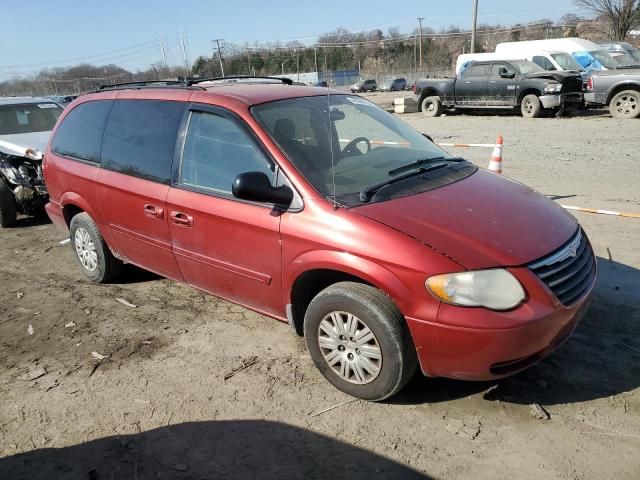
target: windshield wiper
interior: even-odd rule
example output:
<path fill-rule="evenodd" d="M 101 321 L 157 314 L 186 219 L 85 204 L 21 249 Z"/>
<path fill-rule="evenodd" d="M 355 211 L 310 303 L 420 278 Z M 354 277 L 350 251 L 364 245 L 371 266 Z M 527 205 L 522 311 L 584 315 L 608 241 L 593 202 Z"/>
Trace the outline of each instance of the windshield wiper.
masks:
<path fill-rule="evenodd" d="M 395 183 L 403 181 L 409 178 L 442 168 L 448 166 L 445 162 L 432 165 L 428 167 L 419 167 L 415 170 L 406 173 L 389 179 L 373 185 L 365 187 L 360 191 L 359 198 L 361 202 L 369 202 L 375 193 L 382 188 Z M 413 166 L 415 169 L 415 162 Z"/>
<path fill-rule="evenodd" d="M 435 157 L 424 159 L 419 159 L 409 164 L 399 167 L 388 172 L 389 175 L 394 175 L 398 173 L 401 173 L 407 170 L 411 170 L 419 167 L 425 164 L 443 160 L 454 162 L 460 162 L 465 160 L 458 157 L 441 157 Z"/>

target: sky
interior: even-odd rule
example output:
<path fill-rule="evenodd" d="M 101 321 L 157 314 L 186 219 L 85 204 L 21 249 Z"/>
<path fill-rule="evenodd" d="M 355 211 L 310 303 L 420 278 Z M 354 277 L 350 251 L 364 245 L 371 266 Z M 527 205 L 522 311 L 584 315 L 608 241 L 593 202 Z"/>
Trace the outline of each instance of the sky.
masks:
<path fill-rule="evenodd" d="M 312 43 L 318 35 L 343 27 L 353 31 L 363 31 L 378 28 L 386 32 L 391 26 L 409 34 L 416 26 L 418 16 L 426 17 L 422 25 L 438 30 L 453 24 L 467 30 L 471 26 L 473 0 L 403 0 L 396 2 L 389 0 L 314 1 L 302 0 L 243 0 L 235 1 L 193 0 L 101 0 L 25 0 L 4 2 L 0 16 L 2 31 L 0 38 L 0 80 L 56 66 L 66 66 L 84 62 L 100 65 L 114 63 L 130 70 L 145 69 L 161 60 L 160 37 L 164 39 L 165 50 L 169 64 L 180 64 L 182 60 L 178 32 L 184 32 L 187 55 L 191 63 L 200 55 L 211 56 L 211 40 L 218 38 L 241 45 L 245 43 L 299 40 L 304 43 Z M 572 0 L 537 0 L 533 2 L 518 0 L 479 0 L 478 23 L 510 25 L 545 18 L 556 20 L 566 13 L 584 13 L 574 6 Z"/>

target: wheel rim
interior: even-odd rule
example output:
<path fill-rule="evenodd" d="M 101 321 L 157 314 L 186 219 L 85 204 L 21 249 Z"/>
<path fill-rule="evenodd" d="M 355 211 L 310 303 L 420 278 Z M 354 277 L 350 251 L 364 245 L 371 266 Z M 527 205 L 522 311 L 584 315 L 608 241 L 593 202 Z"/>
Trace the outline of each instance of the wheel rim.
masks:
<path fill-rule="evenodd" d="M 376 337 L 367 324 L 354 315 L 346 312 L 334 311 L 324 317 L 318 328 L 318 344 L 324 359 L 328 366 L 342 379 L 350 383 L 362 385 L 370 383 L 378 377 L 382 366 L 382 353 Z"/>
<path fill-rule="evenodd" d="M 628 94 L 619 96 L 616 100 L 615 107 L 618 113 L 625 116 L 632 115 L 636 113 L 638 109 L 638 99 L 636 96 Z"/>
<path fill-rule="evenodd" d="M 525 110 L 527 113 L 531 113 L 533 110 L 533 102 L 530 100 L 526 100 L 525 103 Z"/>
<path fill-rule="evenodd" d="M 96 271 L 98 264 L 98 258 L 94 242 L 88 231 L 82 227 L 76 229 L 74 237 L 74 245 L 79 260 L 83 267 L 90 272 Z"/>

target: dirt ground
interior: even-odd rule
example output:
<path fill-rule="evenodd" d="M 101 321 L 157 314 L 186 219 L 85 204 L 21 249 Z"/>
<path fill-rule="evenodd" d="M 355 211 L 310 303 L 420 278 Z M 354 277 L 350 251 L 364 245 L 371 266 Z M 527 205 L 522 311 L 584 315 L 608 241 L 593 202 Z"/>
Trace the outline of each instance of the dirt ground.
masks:
<path fill-rule="evenodd" d="M 18 228 L 0 230 L 0 479 L 195 479 L 428 478 L 451 479 L 635 479 L 640 478 L 640 220 L 576 213 L 591 239 L 598 257 L 599 276 L 593 305 L 573 336 L 556 353 L 520 375 L 498 382 L 472 383 L 416 376 L 401 394 L 380 405 L 353 400 L 331 387 L 314 368 L 301 339 L 294 336 L 287 325 L 132 267 L 115 284 L 95 286 L 85 282 L 68 246 L 57 243 L 65 237 L 46 221 L 22 220 Z M 638 121 L 617 121 L 602 110 L 572 118 L 526 120 L 514 115 L 455 115 L 428 120 L 415 113 L 401 118 L 442 142 L 493 142 L 498 134 L 505 136 L 504 174 L 569 205 L 640 212 Z M 490 151 L 452 151 L 486 167 Z M 537 418 L 532 404 L 539 404 L 551 418 Z M 118 297 L 138 307 L 134 308 L 118 302 Z M 374 93 L 376 102 L 386 98 Z"/>

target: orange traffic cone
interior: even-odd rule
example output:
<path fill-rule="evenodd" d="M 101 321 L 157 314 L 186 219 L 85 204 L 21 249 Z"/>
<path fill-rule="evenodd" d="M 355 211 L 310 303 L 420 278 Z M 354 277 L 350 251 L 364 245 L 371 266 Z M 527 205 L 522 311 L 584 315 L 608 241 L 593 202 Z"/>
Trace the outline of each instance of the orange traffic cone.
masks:
<path fill-rule="evenodd" d="M 503 153 L 502 155 L 503 147 L 503 138 L 500 134 L 497 139 L 490 161 L 489 165 L 488 170 L 498 174 L 502 174 L 502 161 Z"/>

